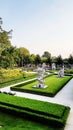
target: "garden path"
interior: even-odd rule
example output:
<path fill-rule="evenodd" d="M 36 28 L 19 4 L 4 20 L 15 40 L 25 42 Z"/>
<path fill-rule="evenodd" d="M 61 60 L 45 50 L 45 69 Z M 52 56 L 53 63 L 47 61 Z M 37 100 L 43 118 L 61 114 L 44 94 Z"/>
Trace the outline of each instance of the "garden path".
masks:
<path fill-rule="evenodd" d="M 62 104 L 63 105 L 70 106 L 71 109 L 70 112 L 66 125 L 64 130 L 72 130 L 73 128 L 73 79 L 71 79 L 60 92 L 59 91 L 53 99 L 53 97 L 49 97 L 43 96 L 32 94 L 20 92 L 15 92 L 17 97 L 18 96 L 29 98 L 34 99 L 35 99 L 39 100 L 44 101 L 55 103 Z M 2 91 L 10 92 L 8 91 L 10 91 L 10 87 L 15 85 L 10 85 L 10 86 L 3 88 L 0 89 Z"/>

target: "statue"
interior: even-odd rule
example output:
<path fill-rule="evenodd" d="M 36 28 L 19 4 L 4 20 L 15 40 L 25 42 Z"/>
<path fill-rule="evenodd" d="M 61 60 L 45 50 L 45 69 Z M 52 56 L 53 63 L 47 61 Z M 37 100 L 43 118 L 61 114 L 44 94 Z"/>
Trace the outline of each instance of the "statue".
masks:
<path fill-rule="evenodd" d="M 45 68 L 46 66 L 44 62 L 41 67 L 40 65 L 37 69 L 37 78 L 38 84 L 34 87 L 39 88 L 46 88 L 48 86 L 44 86 L 44 80 Z"/>
<path fill-rule="evenodd" d="M 64 65 L 60 71 L 59 70 L 58 77 L 64 77 Z"/>
<path fill-rule="evenodd" d="M 56 68 L 56 67 L 55 63 L 52 63 L 52 70 L 55 70 Z"/>

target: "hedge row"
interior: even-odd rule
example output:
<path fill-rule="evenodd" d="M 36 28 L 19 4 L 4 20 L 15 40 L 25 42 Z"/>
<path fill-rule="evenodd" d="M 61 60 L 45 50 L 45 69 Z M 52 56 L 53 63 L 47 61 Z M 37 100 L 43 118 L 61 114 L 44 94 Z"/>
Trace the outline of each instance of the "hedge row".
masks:
<path fill-rule="evenodd" d="M 34 100 L 23 98 L 17 97 L 9 95 L 0 94 L 0 110 L 17 115 L 23 117 L 28 117 L 26 118 L 42 122 L 43 123 L 50 123 L 57 126 L 64 127 L 69 113 L 70 109 L 69 107 L 57 104 L 56 104 L 45 102 Z"/>
<path fill-rule="evenodd" d="M 65 85 L 73 78 L 73 76 L 71 75 L 66 75 L 64 76 L 69 76 L 69 79 L 67 81 L 60 85 L 60 88 L 56 91 L 50 94 L 53 98 Z"/>
<path fill-rule="evenodd" d="M 12 84 L 19 82 L 28 80 L 36 77 L 36 75 L 31 75 L 27 77 L 21 77 L 9 80 L 10 81 L 7 81 L 0 83 L 0 87 L 1 87 Z"/>

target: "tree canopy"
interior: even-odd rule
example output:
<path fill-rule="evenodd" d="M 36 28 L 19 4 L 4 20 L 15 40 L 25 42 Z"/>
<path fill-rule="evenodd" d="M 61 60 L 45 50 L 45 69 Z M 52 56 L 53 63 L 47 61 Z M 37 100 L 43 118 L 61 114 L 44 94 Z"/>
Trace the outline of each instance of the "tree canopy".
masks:
<path fill-rule="evenodd" d="M 6 31 L 2 29 L 2 24 L 3 22 L 1 18 L 0 19 L 0 54 L 1 54 L 3 50 L 8 48 L 11 47 L 11 43 L 9 39 L 9 34 L 11 33 L 11 29 L 10 31 Z"/>

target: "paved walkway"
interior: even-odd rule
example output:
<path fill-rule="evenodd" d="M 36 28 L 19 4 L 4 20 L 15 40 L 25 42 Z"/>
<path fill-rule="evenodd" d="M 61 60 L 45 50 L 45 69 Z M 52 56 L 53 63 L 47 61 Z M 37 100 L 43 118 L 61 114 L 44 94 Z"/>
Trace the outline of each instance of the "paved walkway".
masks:
<path fill-rule="evenodd" d="M 73 130 L 73 79 L 71 79 L 60 92 L 59 91 L 57 95 L 56 93 L 56 96 L 54 98 L 43 96 L 32 94 L 19 92 L 15 92 L 17 97 L 18 96 L 29 98 L 34 99 L 35 99 L 39 100 L 44 101 L 55 103 L 62 104 L 63 105 L 70 106 L 71 109 L 70 112 L 66 125 L 64 130 Z M 1 91 L 5 91 L 9 92 L 10 91 L 10 87 L 14 85 L 10 85 L 10 86 L 3 88 L 0 89 Z"/>

